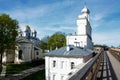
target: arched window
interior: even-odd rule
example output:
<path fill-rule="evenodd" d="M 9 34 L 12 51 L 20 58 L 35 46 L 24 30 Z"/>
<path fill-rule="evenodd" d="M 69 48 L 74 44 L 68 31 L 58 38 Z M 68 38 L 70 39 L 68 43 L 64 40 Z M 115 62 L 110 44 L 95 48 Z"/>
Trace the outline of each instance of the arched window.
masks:
<path fill-rule="evenodd" d="M 22 50 L 19 50 L 19 53 L 18 58 L 21 59 L 22 59 Z"/>

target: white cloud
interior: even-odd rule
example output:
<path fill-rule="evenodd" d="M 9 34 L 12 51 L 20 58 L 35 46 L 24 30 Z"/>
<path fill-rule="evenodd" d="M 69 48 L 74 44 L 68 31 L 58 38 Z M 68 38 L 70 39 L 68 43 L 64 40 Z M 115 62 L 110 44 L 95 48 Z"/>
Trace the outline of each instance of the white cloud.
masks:
<path fill-rule="evenodd" d="M 91 16 L 91 20 L 92 28 L 94 29 L 95 27 L 95 29 L 101 25 L 102 23 L 103 25 L 103 19 L 106 15 L 102 13 L 96 13 L 96 14 Z"/>
<path fill-rule="evenodd" d="M 120 36 L 117 35 L 120 34 L 120 32 L 116 31 L 112 31 L 110 32 L 103 32 L 97 33 L 93 33 L 93 42 L 95 42 L 95 44 L 107 44 L 109 46 L 113 45 L 116 46 L 120 45 L 120 41 L 119 43 L 120 39 Z"/>

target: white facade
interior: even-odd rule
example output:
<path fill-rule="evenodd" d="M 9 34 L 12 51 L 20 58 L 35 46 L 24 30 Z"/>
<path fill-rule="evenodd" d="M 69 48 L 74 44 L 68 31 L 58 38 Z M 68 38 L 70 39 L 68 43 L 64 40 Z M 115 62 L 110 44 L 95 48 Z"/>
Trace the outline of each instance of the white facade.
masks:
<path fill-rule="evenodd" d="M 77 23 L 77 34 L 73 35 L 68 35 L 67 38 L 67 45 L 72 45 L 81 47 L 89 49 L 93 49 L 93 46 L 91 34 L 92 31 L 89 20 L 89 15 L 90 11 L 88 10 L 86 6 L 84 6 L 84 7 L 81 11 L 82 14 L 78 16 Z"/>
<path fill-rule="evenodd" d="M 93 44 L 90 39 L 86 36 L 82 35 L 84 36 L 80 35 L 82 36 L 76 35 L 71 35 L 73 36 L 69 35 L 67 37 L 67 43 L 66 41 L 67 45 L 73 45 L 79 47 L 87 48 L 88 49 L 92 49 L 93 48 Z"/>
<path fill-rule="evenodd" d="M 83 63 L 83 58 L 71 58 L 57 57 L 45 57 L 46 65 L 45 70 L 46 68 L 46 80 L 64 80 L 68 78 L 69 77 L 69 73 L 72 72 L 70 71 L 74 69 L 72 69 L 71 68 L 71 63 L 73 62 L 74 63 L 74 67 L 75 69 L 75 65 L 76 66 L 82 63 Z M 54 65 L 53 62 L 56 61 L 55 67 L 52 65 Z"/>
<path fill-rule="evenodd" d="M 74 57 L 54 57 L 46 56 L 45 58 L 45 62 L 46 76 L 46 80 L 65 80 L 71 75 L 79 68 L 80 68 L 80 65 L 88 61 L 92 56 L 92 54 L 89 55 L 84 57 L 85 58 L 81 57 L 76 57 L 78 58 Z M 55 65 L 54 63 L 55 60 Z M 75 64 L 72 64 L 73 63 Z"/>
<path fill-rule="evenodd" d="M 14 62 L 17 63 L 25 62 L 29 62 L 33 60 L 37 60 L 41 58 L 42 57 L 41 53 L 42 53 L 40 49 L 36 50 L 34 49 L 34 45 L 31 43 L 20 43 L 18 47 L 17 45 L 17 49 L 15 51 L 15 58 Z M 21 57 L 20 58 L 20 56 L 21 56 Z"/>

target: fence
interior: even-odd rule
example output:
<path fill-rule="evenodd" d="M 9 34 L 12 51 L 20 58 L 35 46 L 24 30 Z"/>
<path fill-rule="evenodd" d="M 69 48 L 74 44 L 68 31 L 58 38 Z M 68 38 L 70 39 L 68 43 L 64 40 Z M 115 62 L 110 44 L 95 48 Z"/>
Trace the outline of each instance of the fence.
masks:
<path fill-rule="evenodd" d="M 120 51 L 112 49 L 109 49 L 109 51 L 119 62 L 120 60 Z"/>
<path fill-rule="evenodd" d="M 81 69 L 77 72 L 69 77 L 67 80 L 96 80 L 97 74 L 100 67 L 100 63 L 102 60 L 103 59 L 103 55 L 104 51 L 102 50 L 101 52 L 97 54 L 94 58 Z"/>

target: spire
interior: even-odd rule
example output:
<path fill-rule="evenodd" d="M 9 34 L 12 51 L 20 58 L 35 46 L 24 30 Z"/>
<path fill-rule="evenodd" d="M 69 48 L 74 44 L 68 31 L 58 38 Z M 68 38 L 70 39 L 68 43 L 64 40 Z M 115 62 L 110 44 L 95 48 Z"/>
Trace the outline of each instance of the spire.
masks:
<path fill-rule="evenodd" d="M 86 0 L 85 0 L 84 5 L 85 7 L 86 5 Z"/>

